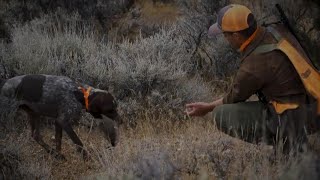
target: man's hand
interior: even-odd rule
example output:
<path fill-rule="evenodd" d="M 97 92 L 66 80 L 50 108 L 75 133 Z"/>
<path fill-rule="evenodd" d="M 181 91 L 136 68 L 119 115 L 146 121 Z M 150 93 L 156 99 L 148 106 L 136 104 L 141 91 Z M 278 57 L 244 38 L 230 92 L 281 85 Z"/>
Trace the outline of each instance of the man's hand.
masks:
<path fill-rule="evenodd" d="M 210 103 L 200 102 L 193 103 L 187 104 L 186 103 L 186 108 L 185 113 L 190 116 L 203 116 L 207 114 L 208 112 L 212 111 L 215 107 L 223 104 L 222 99 L 222 98 L 219 99 Z"/>
<path fill-rule="evenodd" d="M 206 114 L 214 109 L 214 107 L 212 103 L 198 102 L 194 103 L 186 104 L 186 109 L 185 113 L 190 116 L 202 116 L 206 115 Z"/>

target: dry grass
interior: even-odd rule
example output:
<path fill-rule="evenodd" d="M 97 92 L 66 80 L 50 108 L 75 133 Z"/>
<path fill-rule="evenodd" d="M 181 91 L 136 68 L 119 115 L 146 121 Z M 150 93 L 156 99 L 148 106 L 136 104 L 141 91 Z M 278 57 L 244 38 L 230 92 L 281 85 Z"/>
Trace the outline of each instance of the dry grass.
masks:
<path fill-rule="evenodd" d="M 141 9 L 142 15 L 144 18 L 147 24 L 153 24 L 158 23 L 160 24 L 174 22 L 180 17 L 181 17 L 181 13 L 179 9 L 176 5 L 171 3 L 165 4 L 160 2 L 158 3 L 154 3 L 149 0 L 143 0 L 145 1 L 140 1 L 142 7 Z"/>
<path fill-rule="evenodd" d="M 159 30 L 163 28 L 167 28 L 177 22 L 182 15 L 178 6 L 174 3 L 164 3 L 160 2 L 154 3 L 150 0 L 137 0 L 134 5 L 128 12 L 123 14 L 112 24 L 112 28 L 108 33 L 108 38 L 114 41 L 119 41 L 128 40 L 132 42 L 136 41 L 140 36 L 147 37 L 151 36 L 159 32 Z"/>
<path fill-rule="evenodd" d="M 304 154 L 286 159 L 281 156 L 274 156 L 272 146 L 249 144 L 226 135 L 218 131 L 209 115 L 203 118 L 168 119 L 168 114 L 155 115 L 146 111 L 133 120 L 137 123 L 133 129 L 124 125 L 120 126 L 120 143 L 113 149 L 102 133 L 98 129 L 92 118 L 84 114 L 80 124 L 74 126 L 75 131 L 83 142 L 91 157 L 89 161 L 84 161 L 77 151 L 75 146 L 65 133 L 63 134 L 62 154 L 66 156 L 67 161 L 58 161 L 44 151 L 30 136 L 30 130 L 23 116 L 9 124 L 12 128 L 7 128 L 7 133 L 1 132 L 0 145 L 0 172 L 8 177 L 17 178 L 26 177 L 30 179 L 110 179 L 237 179 L 314 179 L 318 176 L 317 165 L 318 161 L 316 156 L 312 154 Z M 54 125 L 45 124 L 41 132 L 45 141 L 54 147 Z M 310 137 L 313 149 L 319 150 L 318 134 Z M 9 123 L 1 119 L 4 125 Z M 83 127 L 84 122 L 88 123 Z"/>
<path fill-rule="evenodd" d="M 110 144 L 104 139 L 102 134 L 95 129 L 90 129 L 76 125 L 75 131 L 83 141 L 91 156 L 91 160 L 87 161 L 83 161 L 79 153 L 76 152 L 75 146 L 64 133 L 63 140 L 62 152 L 66 157 L 68 161 L 63 162 L 55 160 L 50 156 L 37 144 L 31 139 L 29 129 L 25 129 L 21 134 L 11 133 L 9 138 L 0 142 L 4 144 L 20 144 L 18 155 L 24 166 L 20 165 L 20 169 L 26 170 L 27 164 L 33 164 L 33 177 L 37 178 L 62 179 L 77 179 L 81 177 L 85 179 L 108 178 L 115 179 L 132 178 L 152 179 L 200 179 L 235 179 L 273 179 L 282 174 L 283 167 L 287 167 L 281 162 L 273 162 L 267 158 L 273 154 L 268 146 L 248 144 L 225 135 L 217 130 L 208 117 L 182 121 L 169 122 L 164 118 L 157 119 L 157 123 L 153 120 L 140 119 L 135 129 L 121 128 L 120 144 L 114 148 L 110 148 Z M 53 128 L 46 127 L 42 132 L 44 139 L 52 145 L 54 144 L 52 137 L 54 133 Z M 14 143 L 11 139 L 15 139 Z"/>

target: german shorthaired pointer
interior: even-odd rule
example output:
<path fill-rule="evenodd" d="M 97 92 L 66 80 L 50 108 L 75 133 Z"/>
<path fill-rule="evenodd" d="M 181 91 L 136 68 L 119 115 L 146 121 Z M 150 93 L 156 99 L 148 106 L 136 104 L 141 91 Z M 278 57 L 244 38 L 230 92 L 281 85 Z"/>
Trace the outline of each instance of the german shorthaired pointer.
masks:
<path fill-rule="evenodd" d="M 117 123 L 119 119 L 119 116 L 117 112 L 117 106 L 113 96 L 106 91 L 101 90 L 86 86 L 79 85 L 68 77 L 47 75 L 23 75 L 0 81 L 0 94 L 7 97 L 12 98 L 18 101 L 19 107 L 28 113 L 30 121 L 32 136 L 48 153 L 52 154 L 59 159 L 64 159 L 64 155 L 60 154 L 62 137 L 62 131 L 64 130 L 75 144 L 78 145 L 78 151 L 82 152 L 85 159 L 87 155 L 86 150 L 83 150 L 83 144 L 72 128 L 71 123 L 80 119 L 82 109 L 85 109 L 95 118 L 103 119 L 101 127 L 109 139 L 112 145 L 115 146 L 118 140 L 118 136 Z M 47 116 L 55 118 L 55 131 L 56 151 L 42 140 L 39 130 L 40 116 Z M 103 116 L 107 116 L 109 118 L 103 118 Z"/>

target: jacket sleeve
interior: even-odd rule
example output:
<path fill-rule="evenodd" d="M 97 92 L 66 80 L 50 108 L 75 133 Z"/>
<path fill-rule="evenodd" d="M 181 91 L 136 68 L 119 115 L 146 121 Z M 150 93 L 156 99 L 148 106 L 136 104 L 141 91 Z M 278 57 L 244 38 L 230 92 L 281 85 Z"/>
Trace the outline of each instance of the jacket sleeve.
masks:
<path fill-rule="evenodd" d="M 228 93 L 224 96 L 223 101 L 224 104 L 228 104 L 246 101 L 248 98 L 262 88 L 265 82 L 261 75 L 263 73 L 264 69 L 263 67 L 257 67 L 257 64 L 252 61 L 257 59 L 248 58 L 248 59 L 243 60 L 246 61 L 242 63 L 237 73 L 230 89 Z"/>

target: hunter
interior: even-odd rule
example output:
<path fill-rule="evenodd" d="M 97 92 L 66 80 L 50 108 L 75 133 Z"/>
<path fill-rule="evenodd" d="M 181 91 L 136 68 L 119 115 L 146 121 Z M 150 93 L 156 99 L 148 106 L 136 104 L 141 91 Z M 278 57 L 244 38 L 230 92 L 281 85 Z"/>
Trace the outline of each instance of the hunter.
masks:
<path fill-rule="evenodd" d="M 277 146 L 281 142 L 283 152 L 288 154 L 292 150 L 302 151 L 306 149 L 307 145 L 307 133 L 305 129 L 309 130 L 316 127 L 320 120 L 315 121 L 317 114 L 316 110 L 317 92 L 312 96 L 308 93 L 306 85 L 318 88 L 312 82 L 317 82 L 320 87 L 320 80 L 313 78 L 311 82 L 309 75 L 315 71 L 305 53 L 299 43 L 289 31 L 282 24 L 274 24 L 267 27 L 258 26 L 254 16 L 248 8 L 242 5 L 232 4 L 221 9 L 217 15 L 217 22 L 210 27 L 208 33 L 208 37 L 213 37 L 219 34 L 223 34 L 225 38 L 233 48 L 237 49 L 242 55 L 240 66 L 236 74 L 230 90 L 224 97 L 209 103 L 203 102 L 199 102 L 191 103 L 186 105 L 186 114 L 190 116 L 203 116 L 212 111 L 213 117 L 216 123 L 218 129 L 230 135 L 252 143 L 257 143 L 262 141 L 268 144 Z M 294 64 L 292 59 L 296 59 L 297 55 L 302 59 L 304 65 Z M 259 101 L 247 101 L 252 94 L 257 94 Z M 287 51 L 288 47 L 293 48 L 296 54 L 292 55 L 292 51 Z M 289 45 L 281 46 L 279 42 L 289 42 Z M 297 72 L 303 68 L 307 68 L 307 72 Z M 318 71 L 317 74 L 311 74 L 320 77 Z"/>

